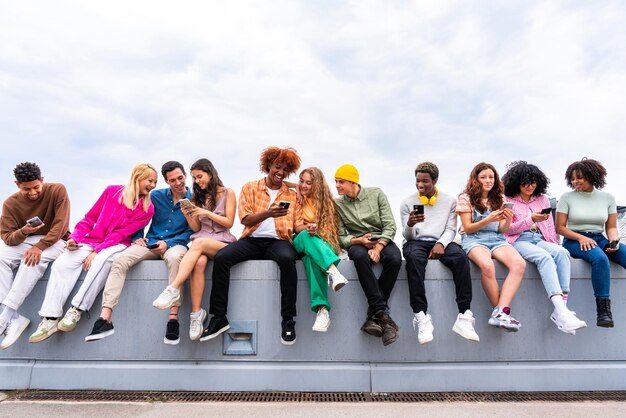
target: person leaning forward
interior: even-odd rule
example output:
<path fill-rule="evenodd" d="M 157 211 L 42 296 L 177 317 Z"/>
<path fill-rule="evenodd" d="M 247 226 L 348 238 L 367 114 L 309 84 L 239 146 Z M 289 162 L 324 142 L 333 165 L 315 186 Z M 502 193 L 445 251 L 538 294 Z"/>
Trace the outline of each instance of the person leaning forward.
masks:
<path fill-rule="evenodd" d="M 5 349 L 12 345 L 29 325 L 30 320 L 16 313 L 38 281 L 44 274 L 50 262 L 56 259 L 63 252 L 69 233 L 70 204 L 66 188 L 61 183 L 45 183 L 38 165 L 29 161 L 17 165 L 14 170 L 15 182 L 19 190 L 4 201 L 0 225 L 0 235 L 7 246 L 0 249 L 0 333 L 5 335 L 0 348 Z M 28 221 L 37 216 L 39 221 Z M 14 268 L 19 269 L 13 277 Z"/>
<path fill-rule="evenodd" d="M 382 338 L 385 347 L 398 339 L 398 327 L 389 314 L 388 301 L 401 267 L 401 256 L 400 251 L 393 241 L 396 230 L 396 225 L 386 196 L 381 189 L 373 187 L 362 187 L 359 183 L 359 173 L 354 166 L 347 164 L 338 168 L 335 174 L 335 183 L 339 196 L 336 200 L 340 219 L 339 226 L 340 246 L 347 250 L 349 257 L 353 262 L 368 303 L 367 319 L 360 329 L 367 334 Z M 377 280 L 372 268 L 373 264 L 381 263 L 383 268 L 380 276 Z"/>

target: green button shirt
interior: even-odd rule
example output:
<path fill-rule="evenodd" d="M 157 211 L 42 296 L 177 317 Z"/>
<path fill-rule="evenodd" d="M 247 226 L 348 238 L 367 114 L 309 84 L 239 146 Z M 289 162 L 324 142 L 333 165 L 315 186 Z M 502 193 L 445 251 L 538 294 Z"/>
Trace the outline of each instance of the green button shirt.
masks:
<path fill-rule="evenodd" d="M 356 238 L 368 233 L 379 237 L 385 241 L 393 241 L 396 231 L 396 224 L 387 197 L 381 189 L 373 187 L 362 187 L 355 199 L 351 199 L 344 195 L 335 199 L 338 207 L 340 220 L 339 225 L 339 232 L 340 244 L 342 248 L 348 249 L 352 238 Z"/>

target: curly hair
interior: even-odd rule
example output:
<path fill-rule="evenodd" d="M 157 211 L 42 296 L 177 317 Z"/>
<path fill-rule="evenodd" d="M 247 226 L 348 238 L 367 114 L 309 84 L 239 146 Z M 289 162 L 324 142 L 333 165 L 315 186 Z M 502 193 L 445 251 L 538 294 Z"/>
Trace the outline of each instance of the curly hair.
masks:
<path fill-rule="evenodd" d="M 589 182 L 597 189 L 602 189 L 606 184 L 606 178 L 607 172 L 604 166 L 598 161 L 594 159 L 588 159 L 584 156 L 581 160 L 570 164 L 566 170 L 565 176 L 566 184 L 573 189 L 574 187 L 572 183 L 572 175 L 576 173 Z"/>
<path fill-rule="evenodd" d="M 268 147 L 263 150 L 260 159 L 260 170 L 264 173 L 269 173 L 270 167 L 273 163 L 278 163 L 286 166 L 286 170 L 290 176 L 300 168 L 301 160 L 294 148 L 289 147 L 285 148 L 273 147 Z"/>
<path fill-rule="evenodd" d="M 502 177 L 502 181 L 504 185 L 504 194 L 509 197 L 513 197 L 520 194 L 520 187 L 534 183 L 536 183 L 536 187 L 532 195 L 535 196 L 539 196 L 545 194 L 550 181 L 544 173 L 535 165 L 529 164 L 525 161 L 515 161 L 507 165 L 507 171 Z"/>
<path fill-rule="evenodd" d="M 38 165 L 34 163 L 28 162 L 17 164 L 13 171 L 15 178 L 18 183 L 31 182 L 29 181 L 39 180 L 42 178 L 40 169 Z"/>
<path fill-rule="evenodd" d="M 488 193 L 487 199 L 490 208 L 494 210 L 502 207 L 504 201 L 503 196 L 503 191 L 504 187 L 494 166 L 485 162 L 481 162 L 473 168 L 464 191 L 469 197 L 471 205 L 479 211 L 484 213 L 488 208 L 482 203 L 482 195 L 483 189 L 481 184 L 478 180 L 478 177 L 481 172 L 488 169 L 493 171 L 494 175 L 494 184 L 492 188 Z"/>
<path fill-rule="evenodd" d="M 224 186 L 219 176 L 217 171 L 209 159 L 202 158 L 193 163 L 189 171 L 199 170 L 205 172 L 211 177 L 206 189 L 202 189 L 195 181 L 193 184 L 193 193 L 192 200 L 195 205 L 201 207 L 205 206 L 210 210 L 214 210 L 215 208 L 218 189 Z"/>
<path fill-rule="evenodd" d="M 335 201 L 322 172 L 319 168 L 315 167 L 304 168 L 300 174 L 300 180 L 305 172 L 311 176 L 312 181 L 311 194 L 308 199 L 314 206 L 317 218 L 318 229 L 318 233 L 333 249 L 336 253 L 340 253 L 340 247 L 338 235 L 338 211 Z"/>
<path fill-rule="evenodd" d="M 439 174 L 439 170 L 437 166 L 433 163 L 431 162 L 423 162 L 419 164 L 418 164 L 415 170 L 415 175 L 416 177 L 418 173 L 424 173 L 429 174 L 433 182 L 436 182 L 438 178 Z"/>

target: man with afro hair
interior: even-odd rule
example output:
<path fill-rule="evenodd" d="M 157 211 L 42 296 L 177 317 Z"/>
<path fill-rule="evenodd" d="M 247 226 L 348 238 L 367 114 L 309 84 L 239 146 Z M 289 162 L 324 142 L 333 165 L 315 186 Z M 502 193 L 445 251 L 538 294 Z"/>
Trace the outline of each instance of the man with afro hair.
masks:
<path fill-rule="evenodd" d="M 199 340 L 204 341 L 214 338 L 231 327 L 226 316 L 227 312 L 230 270 L 233 265 L 249 260 L 273 260 L 278 264 L 280 271 L 281 305 L 281 342 L 286 345 L 293 345 L 296 340 L 295 326 L 297 286 L 297 274 L 295 264 L 298 255 L 292 244 L 292 236 L 297 226 L 303 223 L 301 206 L 296 204 L 296 192 L 290 189 L 284 181 L 288 176 L 296 172 L 300 166 L 300 158 L 293 148 L 268 147 L 262 152 L 260 160 L 260 170 L 267 175 L 263 178 L 246 183 L 242 188 L 238 204 L 239 218 L 245 228 L 239 240 L 226 246 L 217 253 L 214 259 L 210 303 L 210 312 L 213 316 Z"/>

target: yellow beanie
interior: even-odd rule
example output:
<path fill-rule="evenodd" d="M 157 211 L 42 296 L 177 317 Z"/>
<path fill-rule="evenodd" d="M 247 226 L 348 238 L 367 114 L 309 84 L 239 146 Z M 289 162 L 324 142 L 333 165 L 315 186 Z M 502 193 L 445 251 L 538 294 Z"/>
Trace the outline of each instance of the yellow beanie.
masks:
<path fill-rule="evenodd" d="M 349 181 L 358 184 L 359 180 L 359 174 L 357 168 L 352 165 L 348 164 L 344 164 L 338 168 L 336 172 L 334 177 L 337 179 L 341 179 Z"/>

